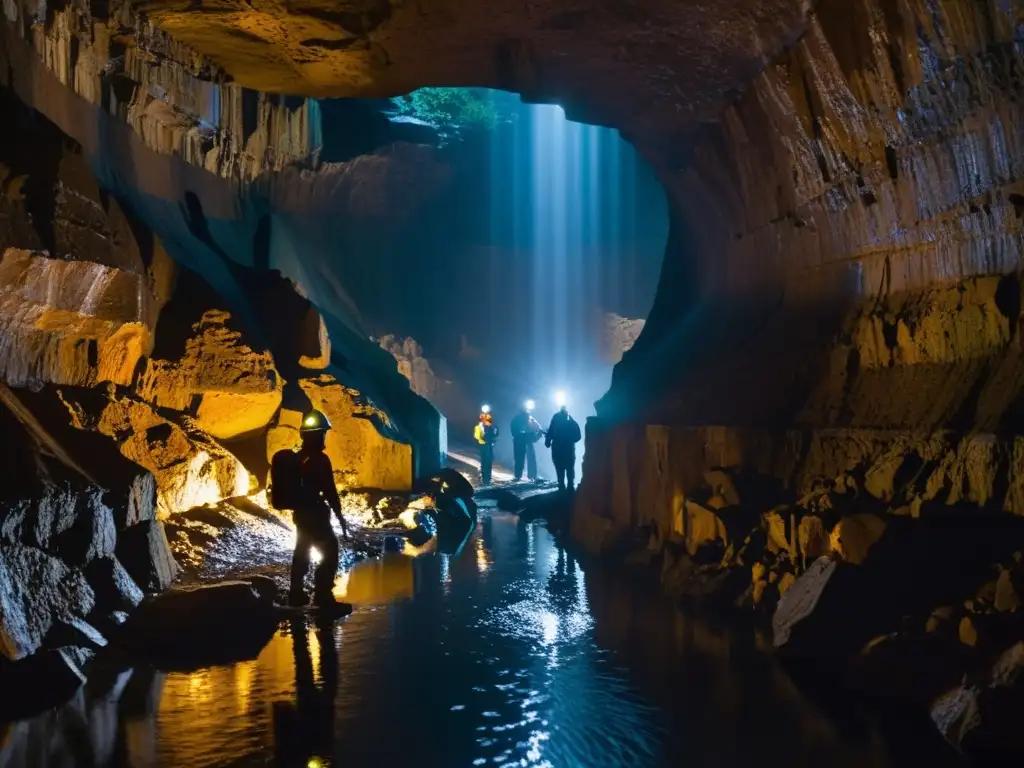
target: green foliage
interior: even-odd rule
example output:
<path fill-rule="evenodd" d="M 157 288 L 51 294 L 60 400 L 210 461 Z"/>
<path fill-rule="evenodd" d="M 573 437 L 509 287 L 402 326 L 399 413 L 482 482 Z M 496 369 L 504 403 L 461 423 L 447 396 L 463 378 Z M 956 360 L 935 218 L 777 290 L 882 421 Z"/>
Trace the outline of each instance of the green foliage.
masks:
<path fill-rule="evenodd" d="M 480 89 L 438 87 L 436 88 L 424 88 L 393 100 L 398 108 L 399 114 L 415 118 L 435 126 L 443 132 L 469 129 L 490 130 L 496 126 L 499 120 L 499 115 L 489 93 Z"/>

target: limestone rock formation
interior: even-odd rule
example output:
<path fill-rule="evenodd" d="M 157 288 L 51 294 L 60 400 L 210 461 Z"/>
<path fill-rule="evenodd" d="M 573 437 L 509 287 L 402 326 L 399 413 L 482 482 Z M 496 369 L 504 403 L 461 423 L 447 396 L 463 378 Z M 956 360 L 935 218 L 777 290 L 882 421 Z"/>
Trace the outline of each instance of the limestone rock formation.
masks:
<path fill-rule="evenodd" d="M 119 561 L 125 558 L 139 574 L 158 570 L 168 578 L 154 587 L 167 586 L 175 568 L 166 540 L 140 542 L 136 533 L 156 525 L 155 521 L 139 522 L 139 517 L 153 517 L 153 481 L 139 482 L 142 469 L 129 469 L 111 440 L 82 434 L 62 421 L 63 430 L 47 428 L 61 411 L 41 407 L 49 395 L 57 405 L 55 392 L 17 393 L 0 386 L 0 434 L 3 444 L 16 448 L 5 455 L 6 480 L 0 488 L 0 685 L 5 691 L 25 689 L 26 696 L 8 700 L 0 707 L 5 716 L 22 717 L 59 702 L 84 682 L 92 656 L 107 645 L 107 637 L 142 600 L 142 591 Z M 110 490 L 98 486 L 92 472 L 98 477 L 124 485 Z"/>
<path fill-rule="evenodd" d="M 378 339 L 379 345 L 390 353 L 397 360 L 399 372 L 409 380 L 413 391 L 428 399 L 436 398 L 440 393 L 441 384 L 431 368 L 429 361 L 424 357 L 422 347 L 412 338 L 400 338 L 393 335 L 385 335 Z"/>
<path fill-rule="evenodd" d="M 0 366 L 0 378 L 15 386 L 44 382 L 85 386 L 107 381 L 123 384 L 130 383 L 139 360 L 152 346 L 151 332 L 145 321 L 150 311 L 147 303 L 148 292 L 144 277 L 87 261 L 66 261 L 15 249 L 7 249 L 0 258 L 0 335 L 3 345 Z"/>
<path fill-rule="evenodd" d="M 180 425 L 163 418 L 151 405 L 126 392 L 64 389 L 61 394 L 73 424 L 80 429 L 95 431 L 114 439 L 122 455 L 151 472 L 155 478 L 157 491 L 157 509 L 159 517 L 252 492 L 255 481 L 238 459 L 202 430 L 188 417 L 180 417 Z"/>
<path fill-rule="evenodd" d="M 58 621 L 88 615 L 94 606 L 95 597 L 81 573 L 70 568 L 57 558 L 30 547 L 11 543 L 0 545 L 0 577 L 2 628 L 0 632 L 0 652 L 13 662 L 24 659 L 37 651 L 50 631 Z"/>
<path fill-rule="evenodd" d="M 118 558 L 123 564 L 125 573 L 143 590 L 151 592 L 159 592 L 168 588 L 173 582 L 179 571 L 178 566 L 171 553 L 162 522 L 158 521 L 147 521 L 127 529 L 121 533 L 117 547 Z M 124 579 L 124 575 L 115 570 L 113 576 L 120 598 L 130 601 L 134 599 L 134 594 Z"/>
<path fill-rule="evenodd" d="M 300 379 L 299 385 L 313 407 L 325 413 L 333 425 L 326 439 L 326 451 L 331 460 L 338 484 L 346 488 L 375 488 L 385 490 L 407 490 L 412 487 L 413 463 L 411 446 L 383 437 L 370 418 L 387 420 L 387 416 L 366 403 L 359 393 L 342 385 L 329 375 Z M 297 447 L 300 442 L 299 430 L 303 413 L 282 407 L 267 437 L 268 461 L 277 451 Z"/>
<path fill-rule="evenodd" d="M 242 342 L 241 333 L 228 327 L 229 313 L 219 310 L 208 310 L 193 327 L 195 335 L 186 341 L 184 354 L 178 361 L 149 359 L 135 389 L 138 397 L 155 406 L 190 413 L 197 427 L 218 439 L 230 439 L 261 429 L 267 425 L 281 404 L 282 383 L 269 353 L 254 351 Z"/>
<path fill-rule="evenodd" d="M 623 317 L 615 313 L 609 312 L 604 315 L 604 327 L 602 337 L 602 356 L 606 362 L 616 364 L 620 362 L 624 353 L 632 348 L 643 329 L 645 322 L 642 318 L 638 319 Z"/>
<path fill-rule="evenodd" d="M 959 750 L 971 757 L 982 759 L 1010 759 L 1024 748 L 1017 715 L 1022 705 L 1021 675 L 1024 670 L 1024 643 L 1018 642 L 1001 654 L 986 675 L 974 685 L 966 685 L 953 689 L 935 701 L 932 707 L 932 716 L 943 735 Z"/>
<path fill-rule="evenodd" d="M 203 587 L 177 588 L 146 601 L 126 623 L 119 642 L 134 656 L 143 660 L 157 660 L 166 665 L 206 666 L 241 659 L 254 658 L 274 633 L 281 619 L 280 614 L 256 585 L 241 581 L 233 581 Z"/>

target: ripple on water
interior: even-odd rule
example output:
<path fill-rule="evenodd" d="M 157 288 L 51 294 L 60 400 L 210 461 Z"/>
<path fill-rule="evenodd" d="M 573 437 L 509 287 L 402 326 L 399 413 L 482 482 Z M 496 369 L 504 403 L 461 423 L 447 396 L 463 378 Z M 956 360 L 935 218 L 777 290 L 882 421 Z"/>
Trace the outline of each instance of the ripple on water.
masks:
<path fill-rule="evenodd" d="M 658 604 L 650 609 L 639 594 L 617 581 L 591 587 L 579 564 L 557 546 L 543 528 L 527 526 L 510 516 L 484 516 L 472 542 L 456 557 L 425 556 L 414 561 L 414 596 L 361 609 L 335 626 L 294 621 L 281 629 L 256 660 L 184 674 L 155 675 L 137 671 L 121 696 L 103 704 L 82 700 L 66 716 L 59 712 L 11 728 L 0 746 L 0 766 L 30 755 L 32 766 L 92 766 L 96 753 L 120 756 L 106 764 L 136 768 L 295 765 L 465 766 L 474 765 L 565 768 L 678 765 L 717 767 L 773 764 L 842 767 L 889 764 L 875 747 L 845 743 L 831 723 L 811 708 L 765 658 L 744 659 L 732 635 L 717 633 Z M 91 736 L 104 732 L 110 744 L 90 744 L 81 738 L 81 722 L 92 722 Z M 99 729 L 99 713 L 103 712 L 121 727 Z M 81 754 L 69 760 L 68 745 Z"/>

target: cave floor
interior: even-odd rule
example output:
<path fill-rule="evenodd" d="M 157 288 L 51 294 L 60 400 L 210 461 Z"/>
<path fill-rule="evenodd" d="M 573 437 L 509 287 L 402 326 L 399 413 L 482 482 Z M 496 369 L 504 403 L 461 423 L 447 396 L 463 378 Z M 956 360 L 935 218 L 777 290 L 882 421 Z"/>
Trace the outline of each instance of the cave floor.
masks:
<path fill-rule="evenodd" d="M 344 575 L 355 612 L 345 620 L 317 625 L 306 617 L 286 621 L 254 660 L 185 673 L 137 670 L 101 695 L 87 690 L 61 710 L 12 726 L 0 743 L 0 765 L 48 765 L 59 751 L 61 765 L 170 766 L 342 765 L 731 766 L 776 765 L 893 766 L 870 733 L 855 737 L 841 731 L 799 693 L 749 632 L 741 632 L 679 613 L 661 598 L 615 574 L 579 561 L 540 524 L 485 506 L 470 537 L 457 554 L 392 555 L 364 560 Z"/>

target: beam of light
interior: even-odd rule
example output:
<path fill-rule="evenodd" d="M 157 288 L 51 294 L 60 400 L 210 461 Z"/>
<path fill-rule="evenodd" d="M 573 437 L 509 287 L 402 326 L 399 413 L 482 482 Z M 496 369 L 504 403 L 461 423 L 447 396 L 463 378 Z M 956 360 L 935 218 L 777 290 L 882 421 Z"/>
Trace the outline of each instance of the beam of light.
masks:
<path fill-rule="evenodd" d="M 531 399 L 527 399 L 524 403 L 525 410 L 529 412 L 534 410 L 536 406 L 535 401 Z"/>
<path fill-rule="evenodd" d="M 481 407 L 481 411 L 483 414 L 487 414 L 491 412 L 491 406 L 488 404 L 483 404 Z"/>
<path fill-rule="evenodd" d="M 556 407 L 560 408 L 567 405 L 568 401 L 566 392 L 563 390 L 556 390 L 553 395 L 553 402 L 555 403 Z"/>
<path fill-rule="evenodd" d="M 478 470 L 480 469 L 480 460 L 465 454 L 449 449 L 448 456 L 457 461 L 463 464 L 473 467 Z M 512 473 L 501 471 L 496 467 L 492 471 L 492 479 L 500 481 L 511 481 L 513 477 Z"/>

